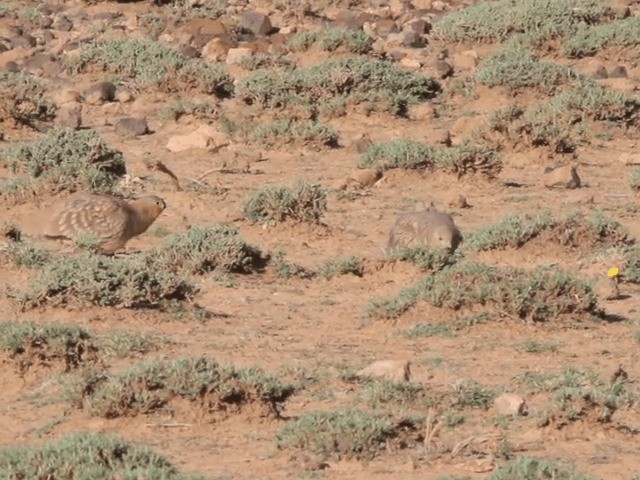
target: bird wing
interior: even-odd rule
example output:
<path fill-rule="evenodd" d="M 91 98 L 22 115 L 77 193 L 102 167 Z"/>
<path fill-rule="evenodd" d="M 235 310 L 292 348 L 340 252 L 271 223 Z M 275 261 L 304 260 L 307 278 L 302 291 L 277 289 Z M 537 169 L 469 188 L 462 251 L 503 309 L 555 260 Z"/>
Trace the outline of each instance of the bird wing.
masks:
<path fill-rule="evenodd" d="M 121 236 L 124 232 L 127 219 L 127 213 L 124 207 L 125 203 L 118 199 L 102 195 L 93 195 L 81 194 L 69 198 L 58 206 L 49 223 L 49 227 L 44 234 L 48 236 L 73 238 L 83 233 L 93 234 L 101 239 L 109 239 Z"/>

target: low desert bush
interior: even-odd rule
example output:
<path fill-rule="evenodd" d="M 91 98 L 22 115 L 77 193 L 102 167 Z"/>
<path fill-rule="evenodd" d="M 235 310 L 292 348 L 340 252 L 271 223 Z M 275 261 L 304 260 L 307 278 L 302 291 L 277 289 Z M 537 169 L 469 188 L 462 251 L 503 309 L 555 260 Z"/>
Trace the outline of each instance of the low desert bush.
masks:
<path fill-rule="evenodd" d="M 48 98 L 46 88 L 40 79 L 27 72 L 5 72 L 0 74 L 0 113 L 2 113 L 2 122 L 11 117 L 17 124 L 26 125 L 38 129 L 40 122 L 52 121 L 55 116 L 56 108 Z"/>
<path fill-rule="evenodd" d="M 71 74 L 95 71 L 106 72 L 132 79 L 141 85 L 153 85 L 158 86 L 170 92 L 183 91 L 187 88 L 192 88 L 200 92 L 225 97 L 231 94 L 233 89 L 233 80 L 221 64 L 213 64 L 201 59 L 191 59 L 174 49 L 154 40 L 139 38 L 120 38 L 95 41 L 84 45 L 76 52 L 69 55 L 66 60 L 67 71 Z"/>
<path fill-rule="evenodd" d="M 6 478 L 13 480 L 24 479 L 43 479 L 84 478 L 88 479 L 127 478 L 154 478 L 168 480 L 205 480 L 203 476 L 180 474 L 177 470 L 165 457 L 154 452 L 145 447 L 124 441 L 115 437 L 92 433 L 73 433 L 40 445 L 11 445 L 0 448 L 0 471 L 4 471 Z"/>
<path fill-rule="evenodd" d="M 55 191 L 80 188 L 91 190 L 110 190 L 126 172 L 125 163 L 121 152 L 108 146 L 95 130 L 76 131 L 66 128 L 55 128 L 33 140 L 11 144 L 0 150 L 5 164 L 14 174 L 26 176 L 22 177 L 30 185 L 46 186 Z"/>
<path fill-rule="evenodd" d="M 312 222 L 318 222 L 326 210 L 326 191 L 318 185 L 305 182 L 299 182 L 291 187 L 279 185 L 262 187 L 248 194 L 244 201 L 243 210 L 245 217 L 251 220 L 262 222 L 274 221 L 281 222 L 289 219 L 297 221 Z"/>
<path fill-rule="evenodd" d="M 586 26 L 578 30 L 572 35 L 566 39 L 563 45 L 563 50 L 566 56 L 570 58 L 578 58 L 593 55 L 605 48 L 616 46 L 623 47 L 636 46 L 640 45 L 640 37 L 638 33 L 640 30 L 640 16 L 636 15 L 609 23 L 593 26 Z"/>
<path fill-rule="evenodd" d="M 366 102 L 380 102 L 385 105 L 385 109 L 398 113 L 402 112 L 408 104 L 421 102 L 436 97 L 441 91 L 441 86 L 436 80 L 418 73 L 402 69 L 390 62 L 365 56 L 358 56 L 326 60 L 322 63 L 289 71 L 277 69 L 256 70 L 240 80 L 236 88 L 236 96 L 247 103 L 266 108 L 285 108 L 295 106 L 306 108 L 314 115 L 324 108 L 333 107 L 331 103 L 340 98 L 344 103 L 356 104 Z"/>
<path fill-rule="evenodd" d="M 276 431 L 276 437 L 279 448 L 308 450 L 319 455 L 325 456 L 336 455 L 342 458 L 371 459 L 377 455 L 380 451 L 390 447 L 395 443 L 410 443 L 411 438 L 417 439 L 417 431 L 418 425 L 413 421 L 406 419 L 394 422 L 388 415 L 378 415 L 354 408 L 350 407 L 341 409 L 303 413 L 298 419 L 289 421 Z"/>
<path fill-rule="evenodd" d="M 294 393 L 295 387 L 258 368 L 242 368 L 221 365 L 214 361 L 203 357 L 182 357 L 175 359 L 146 359 L 132 365 L 125 370 L 114 374 L 90 369 L 86 370 L 82 379 L 72 386 L 70 391 L 71 401 L 76 407 L 85 409 L 93 415 L 109 418 L 130 417 L 153 412 L 166 407 L 174 399 L 184 399 L 192 402 L 195 408 L 205 415 L 224 415 L 240 411 L 245 407 L 257 407 L 266 415 L 278 416 L 281 404 Z"/>

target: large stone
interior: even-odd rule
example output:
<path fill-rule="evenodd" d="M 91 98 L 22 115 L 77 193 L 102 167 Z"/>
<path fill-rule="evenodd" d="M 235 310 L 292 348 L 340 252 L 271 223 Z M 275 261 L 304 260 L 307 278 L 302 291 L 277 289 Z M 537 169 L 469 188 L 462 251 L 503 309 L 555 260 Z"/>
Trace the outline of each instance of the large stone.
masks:
<path fill-rule="evenodd" d="M 76 130 L 81 126 L 82 120 L 80 106 L 71 102 L 70 104 L 64 105 L 59 108 L 56 113 L 55 124 L 61 126 Z"/>
<path fill-rule="evenodd" d="M 95 105 L 99 105 L 105 102 L 110 102 L 114 100 L 116 91 L 116 87 L 113 83 L 106 81 L 94 83 L 83 92 L 83 96 L 86 103 Z"/>
<path fill-rule="evenodd" d="M 519 395 L 511 393 L 505 393 L 495 398 L 494 403 L 494 408 L 499 415 L 523 415 L 527 413 L 527 406 L 525 400 Z"/>
<path fill-rule="evenodd" d="M 142 117 L 124 117 L 115 122 L 115 128 L 116 132 L 122 136 L 126 137 L 137 136 L 143 135 L 149 133 L 148 124 L 146 118 Z"/>
<path fill-rule="evenodd" d="M 242 14 L 240 23 L 240 27 L 251 32 L 255 35 L 268 35 L 273 29 L 270 19 L 267 15 L 254 11 L 247 11 Z"/>
<path fill-rule="evenodd" d="M 226 59 L 226 63 L 231 65 L 235 65 L 240 64 L 243 58 L 250 56 L 253 52 L 251 48 L 243 47 L 239 47 L 237 48 L 232 48 L 228 50 Z"/>

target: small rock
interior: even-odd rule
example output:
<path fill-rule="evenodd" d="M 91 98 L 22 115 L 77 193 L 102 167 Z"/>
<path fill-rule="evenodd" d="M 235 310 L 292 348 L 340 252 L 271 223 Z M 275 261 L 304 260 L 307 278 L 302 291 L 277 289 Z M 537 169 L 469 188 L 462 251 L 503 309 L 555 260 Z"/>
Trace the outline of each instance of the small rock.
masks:
<path fill-rule="evenodd" d="M 197 58 L 201 56 L 201 54 L 200 50 L 199 50 L 193 46 L 189 45 L 183 45 L 178 48 L 179 52 L 186 57 L 192 59 Z"/>
<path fill-rule="evenodd" d="M 53 76 L 61 73 L 63 69 L 61 63 L 57 61 L 56 57 L 47 53 L 38 53 L 25 60 L 23 67 L 30 72 L 42 74 L 46 76 Z"/>
<path fill-rule="evenodd" d="M 391 34 L 397 33 L 401 32 L 394 20 L 389 18 L 384 19 L 380 19 L 375 23 L 373 27 L 375 32 L 378 36 L 386 37 Z"/>
<path fill-rule="evenodd" d="M 380 378 L 385 378 L 390 380 L 399 382 L 406 381 L 410 381 L 411 376 L 410 367 L 410 362 L 406 360 L 379 360 L 372 363 L 358 372 L 357 373 L 358 376 L 364 376 Z"/>
<path fill-rule="evenodd" d="M 452 145 L 451 133 L 447 130 L 445 130 L 438 139 L 437 142 L 446 146 L 449 147 Z"/>
<path fill-rule="evenodd" d="M 461 209 L 470 208 L 470 205 L 468 203 L 467 198 L 463 195 L 454 195 L 448 202 L 449 207 L 454 208 L 459 208 Z"/>
<path fill-rule="evenodd" d="M 408 106 L 408 118 L 412 120 L 419 121 L 431 120 L 436 118 L 437 114 L 434 106 L 427 102 L 424 103 L 414 104 Z"/>
<path fill-rule="evenodd" d="M 267 15 L 254 11 L 247 11 L 242 14 L 240 25 L 242 28 L 251 32 L 255 35 L 268 35 L 273 29 L 270 19 Z"/>
<path fill-rule="evenodd" d="M 73 102 L 79 102 L 81 99 L 81 95 L 77 91 L 72 88 L 68 87 L 59 87 L 51 90 L 51 97 L 55 105 L 61 106 Z"/>
<path fill-rule="evenodd" d="M 87 88 L 83 93 L 83 95 L 85 102 L 94 105 L 99 105 L 105 102 L 110 102 L 114 100 L 116 91 L 116 87 L 113 83 L 106 81 L 99 82 Z"/>
<path fill-rule="evenodd" d="M 545 187 L 553 189 L 571 189 L 580 188 L 581 184 L 581 180 L 577 172 L 576 168 L 570 165 L 563 166 L 554 166 L 545 168 L 544 173 L 544 183 Z"/>
<path fill-rule="evenodd" d="M 454 72 L 453 66 L 449 62 L 438 60 L 434 65 L 436 73 L 440 79 L 444 79 L 452 76 Z"/>
<path fill-rule="evenodd" d="M 169 139 L 166 148 L 172 152 L 180 152 L 193 148 L 208 149 L 213 148 L 218 149 L 223 146 L 229 145 L 230 141 L 227 135 L 208 125 L 201 125 L 198 129 L 191 133 L 186 135 L 181 135 L 175 136 Z"/>
<path fill-rule="evenodd" d="M 523 415 L 527 413 L 527 406 L 525 401 L 520 395 L 509 393 L 505 393 L 495 398 L 493 406 L 499 415 Z"/>
<path fill-rule="evenodd" d="M 609 77 L 607 70 L 604 66 L 600 65 L 592 74 L 592 78 L 597 79 L 605 79 Z"/>
<path fill-rule="evenodd" d="M 208 60 L 213 61 L 219 61 L 225 58 L 231 48 L 230 43 L 223 39 L 219 38 L 214 38 L 205 45 L 202 49 L 202 57 Z"/>
<path fill-rule="evenodd" d="M 132 101 L 133 101 L 134 97 L 130 90 L 123 88 L 118 87 L 116 91 L 116 93 L 114 99 L 120 103 L 128 103 Z"/>
<path fill-rule="evenodd" d="M 459 53 L 455 53 L 451 59 L 453 67 L 456 71 L 467 70 L 473 70 L 477 66 L 479 62 L 479 58 L 477 52 L 473 50 L 470 50 Z"/>
<path fill-rule="evenodd" d="M 118 120 L 115 125 L 115 129 L 117 133 L 124 137 L 137 136 L 143 135 L 149 133 L 148 124 L 146 118 L 142 117 L 125 117 Z"/>
<path fill-rule="evenodd" d="M 426 20 L 422 19 L 415 19 L 408 22 L 404 27 L 405 30 L 410 30 L 416 33 L 421 35 L 429 33 L 431 26 Z"/>
<path fill-rule="evenodd" d="M 412 69 L 417 69 L 421 68 L 422 64 L 421 63 L 418 59 L 412 58 L 407 58 L 402 58 L 399 62 L 401 66 Z"/>
<path fill-rule="evenodd" d="M 236 65 L 240 64 L 243 58 L 249 56 L 253 53 L 252 49 L 244 47 L 239 47 L 237 48 L 232 48 L 228 50 L 226 59 L 226 63 L 232 65 Z"/>
<path fill-rule="evenodd" d="M 608 78 L 627 78 L 628 76 L 627 71 L 625 67 L 621 65 L 617 65 L 619 66 L 614 67 L 610 73 Z"/>
<path fill-rule="evenodd" d="M 618 160 L 625 165 L 640 165 L 640 153 L 635 153 L 635 154 L 624 152 L 619 155 Z"/>
<path fill-rule="evenodd" d="M 426 46 L 426 40 L 419 34 L 413 31 L 406 31 L 401 33 L 401 40 L 400 44 L 405 47 L 414 48 L 420 48 Z"/>
<path fill-rule="evenodd" d="M 66 16 L 62 15 L 55 19 L 52 25 L 53 30 L 66 31 L 71 31 L 73 28 L 73 23 Z"/>
<path fill-rule="evenodd" d="M 36 38 L 30 35 L 21 35 L 10 38 L 10 44 L 12 48 L 24 47 L 25 48 L 31 48 L 36 46 L 37 42 Z"/>
<path fill-rule="evenodd" d="M 66 127 L 75 130 L 79 129 L 82 123 L 82 118 L 81 113 L 80 106 L 76 104 L 67 104 L 69 105 L 64 105 L 59 108 L 56 113 L 55 123 L 56 125 Z"/>

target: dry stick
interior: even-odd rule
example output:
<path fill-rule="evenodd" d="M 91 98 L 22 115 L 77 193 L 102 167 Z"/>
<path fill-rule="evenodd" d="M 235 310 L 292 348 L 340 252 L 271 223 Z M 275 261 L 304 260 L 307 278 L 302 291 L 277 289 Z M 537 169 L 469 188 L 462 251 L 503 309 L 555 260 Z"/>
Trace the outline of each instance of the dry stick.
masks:
<path fill-rule="evenodd" d="M 426 422 L 424 444 L 427 451 L 431 450 L 431 444 L 433 439 L 440 429 L 441 424 L 434 419 L 434 415 L 433 408 L 429 408 Z"/>
<path fill-rule="evenodd" d="M 190 427 L 194 426 L 192 424 L 182 423 L 158 423 L 160 424 L 147 423 L 146 425 L 147 427 L 162 428 L 173 428 L 186 427 Z"/>
<path fill-rule="evenodd" d="M 145 159 L 145 164 L 148 169 L 152 171 L 156 170 L 166 174 L 171 178 L 174 185 L 177 191 L 181 191 L 182 190 L 177 176 L 165 165 L 159 160 L 151 161 Z"/>

